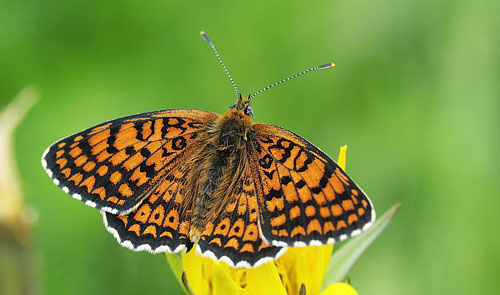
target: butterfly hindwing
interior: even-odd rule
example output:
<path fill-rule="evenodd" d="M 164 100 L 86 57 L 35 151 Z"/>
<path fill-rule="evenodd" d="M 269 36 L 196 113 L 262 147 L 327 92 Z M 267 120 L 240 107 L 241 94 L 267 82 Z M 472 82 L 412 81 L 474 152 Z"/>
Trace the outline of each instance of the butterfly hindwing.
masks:
<path fill-rule="evenodd" d="M 250 168 L 246 167 L 239 178 L 238 183 L 232 191 L 228 191 L 226 195 L 229 201 L 216 220 L 212 223 L 208 223 L 205 230 L 202 234 L 198 244 L 197 252 L 204 256 L 209 257 L 215 260 L 223 261 L 234 267 L 255 267 L 279 257 L 286 251 L 286 247 L 275 247 L 264 242 L 261 237 L 258 225 L 258 207 L 255 186 L 251 173 Z"/>
<path fill-rule="evenodd" d="M 253 163 L 252 168 L 254 176 L 259 178 L 258 192 L 259 196 L 261 229 L 264 239 L 271 244 L 278 246 L 295 246 L 318 245 L 339 241 L 358 234 L 372 224 L 375 218 L 375 213 L 371 202 L 365 194 L 337 164 L 319 149 L 298 135 L 279 127 L 267 124 L 254 123 L 255 138 L 249 145 L 250 152 Z"/>
<path fill-rule="evenodd" d="M 206 131 L 207 126 L 218 118 L 217 114 L 199 110 L 179 109 L 174 109 L 140 114 L 109 121 L 63 139 L 50 146 L 45 152 L 42 158 L 42 164 L 48 174 L 62 190 L 88 205 L 113 214 L 125 215 L 138 206 L 142 200 L 148 196 L 171 169 L 180 163 L 199 133 Z"/>
<path fill-rule="evenodd" d="M 179 165 L 168 173 L 168 176 L 161 180 L 152 193 L 135 209 L 127 215 L 121 216 L 103 212 L 105 225 L 108 230 L 118 241 L 123 246 L 136 251 L 148 251 L 154 253 L 166 252 L 171 253 L 176 253 L 183 249 L 190 249 L 193 245 L 188 236 L 190 224 L 190 218 L 189 209 L 192 205 L 193 199 L 185 195 L 185 185 L 184 180 L 186 175 L 189 171 L 187 167 Z"/>

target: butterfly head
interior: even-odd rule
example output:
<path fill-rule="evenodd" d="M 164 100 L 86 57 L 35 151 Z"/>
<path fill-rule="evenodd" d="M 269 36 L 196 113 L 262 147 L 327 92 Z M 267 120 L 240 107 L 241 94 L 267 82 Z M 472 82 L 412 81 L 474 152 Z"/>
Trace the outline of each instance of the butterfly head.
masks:
<path fill-rule="evenodd" d="M 251 108 L 249 104 L 250 102 L 246 96 L 246 98 L 239 94 L 239 98 L 237 102 L 232 104 L 229 108 L 230 110 L 232 109 L 236 109 L 242 111 L 243 111 L 244 114 L 250 116 L 248 117 L 253 118 L 254 112 L 252 108 Z"/>

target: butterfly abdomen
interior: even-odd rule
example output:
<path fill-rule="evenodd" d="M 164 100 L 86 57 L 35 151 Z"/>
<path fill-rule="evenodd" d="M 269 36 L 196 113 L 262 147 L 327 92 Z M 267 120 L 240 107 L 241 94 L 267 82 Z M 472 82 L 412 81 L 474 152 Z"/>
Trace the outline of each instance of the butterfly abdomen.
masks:
<path fill-rule="evenodd" d="M 213 199 L 213 193 L 219 184 L 222 171 L 222 166 L 219 159 L 217 159 L 217 152 L 212 144 L 208 144 L 206 148 L 209 150 L 207 154 L 208 157 L 204 159 L 201 165 L 202 174 L 200 175 L 200 179 L 196 180 L 201 184 L 198 194 L 195 198 L 195 204 L 191 221 L 190 237 L 193 242 L 196 242 L 199 238 L 204 229 L 206 222 L 206 217 L 209 212 L 210 203 Z"/>

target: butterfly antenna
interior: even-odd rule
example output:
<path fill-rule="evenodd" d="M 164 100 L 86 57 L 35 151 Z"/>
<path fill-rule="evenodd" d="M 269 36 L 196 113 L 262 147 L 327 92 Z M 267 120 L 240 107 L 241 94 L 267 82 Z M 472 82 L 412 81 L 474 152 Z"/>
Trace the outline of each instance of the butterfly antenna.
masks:
<path fill-rule="evenodd" d="M 237 99 L 238 101 L 240 97 L 239 92 L 235 83 L 226 67 L 222 61 L 214 45 L 208 36 L 204 31 L 201 31 L 200 34 L 205 41 L 210 45 L 218 60 L 219 61 L 230 80 L 235 90 Z"/>
<path fill-rule="evenodd" d="M 334 63 L 330 63 L 323 65 L 314 67 L 301 72 L 289 77 L 277 82 L 270 85 L 264 88 L 263 88 L 252 95 L 245 101 L 245 105 L 249 104 L 251 99 L 257 95 L 263 92 L 268 89 L 278 85 L 285 82 L 302 75 L 312 71 L 324 69 L 333 68 L 336 66 Z"/>

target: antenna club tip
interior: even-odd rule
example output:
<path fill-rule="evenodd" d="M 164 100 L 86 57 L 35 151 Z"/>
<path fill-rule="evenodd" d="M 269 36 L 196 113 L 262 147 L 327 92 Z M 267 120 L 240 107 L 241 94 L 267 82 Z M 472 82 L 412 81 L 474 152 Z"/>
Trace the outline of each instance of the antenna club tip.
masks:
<path fill-rule="evenodd" d="M 208 43 L 211 44 L 211 41 L 207 34 L 203 31 L 200 31 L 200 34 L 203 39 Z"/>
<path fill-rule="evenodd" d="M 327 63 L 329 64 L 325 64 L 315 68 L 316 69 L 325 69 L 332 68 L 336 67 L 336 64 L 332 63 Z"/>

